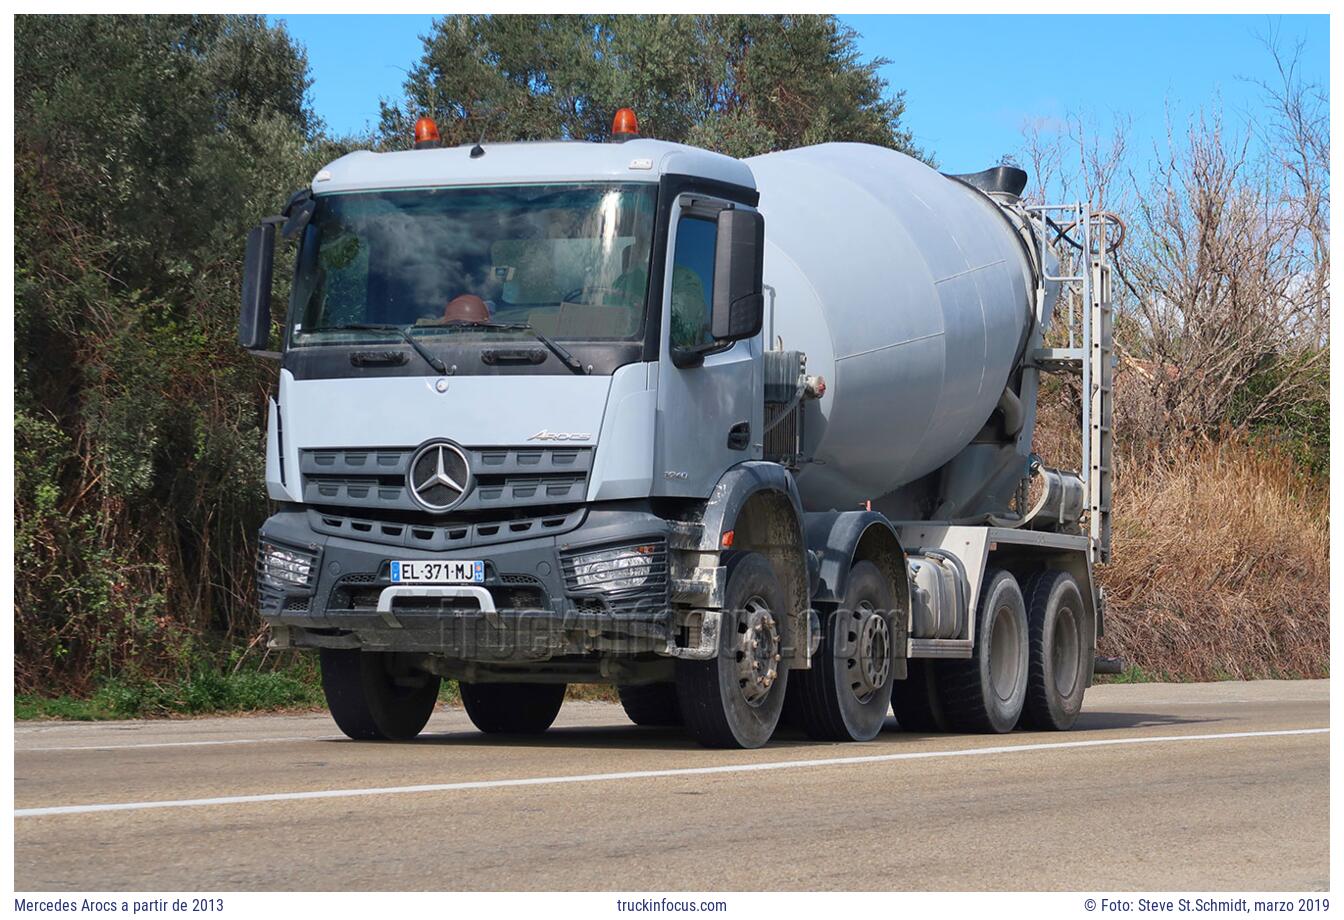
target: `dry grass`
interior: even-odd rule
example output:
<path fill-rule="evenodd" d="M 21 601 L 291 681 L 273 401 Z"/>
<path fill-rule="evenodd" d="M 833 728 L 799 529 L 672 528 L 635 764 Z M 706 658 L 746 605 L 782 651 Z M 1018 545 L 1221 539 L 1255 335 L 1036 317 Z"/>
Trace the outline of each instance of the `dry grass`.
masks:
<path fill-rule="evenodd" d="M 1288 454 L 1239 437 L 1161 450 L 1128 437 L 1123 419 L 1115 481 L 1112 562 L 1098 570 L 1110 602 L 1100 653 L 1119 656 L 1151 678 L 1180 680 L 1322 677 L 1328 674 L 1329 628 L 1328 487 L 1309 479 Z M 1042 398 L 1034 447 L 1049 465 L 1077 469 L 1077 444 L 1067 392 L 1054 382 Z M 1123 373 L 1116 378 L 1119 391 L 1137 382 Z"/>
<path fill-rule="evenodd" d="M 1150 676 L 1187 680 L 1236 678 L 1321 677 L 1328 673 L 1329 623 L 1328 498 L 1323 487 L 1303 482 L 1290 458 L 1238 439 L 1188 448 L 1145 464 L 1127 464 L 1117 471 L 1112 562 L 1100 573 L 1110 601 L 1102 654 L 1120 655 Z"/>

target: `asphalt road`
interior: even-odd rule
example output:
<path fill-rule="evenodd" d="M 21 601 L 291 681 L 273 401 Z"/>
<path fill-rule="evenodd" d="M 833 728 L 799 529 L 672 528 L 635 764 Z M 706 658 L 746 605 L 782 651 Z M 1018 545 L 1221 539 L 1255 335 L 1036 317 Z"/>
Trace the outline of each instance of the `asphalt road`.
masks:
<path fill-rule="evenodd" d="M 633 728 L 617 706 L 567 703 L 555 728 L 538 739 L 502 740 L 477 734 L 460 710 L 439 710 L 419 740 L 400 744 L 355 743 L 340 737 L 325 714 L 90 724 L 22 723 L 15 728 L 15 883 L 17 890 L 246 890 L 591 889 L 632 891 L 841 889 L 1296 890 L 1328 889 L 1328 681 L 1095 687 L 1076 730 L 1067 734 L 1017 732 L 1007 736 L 914 735 L 892 729 L 866 745 L 817 744 L 793 735 L 749 752 L 701 750 L 675 731 Z"/>

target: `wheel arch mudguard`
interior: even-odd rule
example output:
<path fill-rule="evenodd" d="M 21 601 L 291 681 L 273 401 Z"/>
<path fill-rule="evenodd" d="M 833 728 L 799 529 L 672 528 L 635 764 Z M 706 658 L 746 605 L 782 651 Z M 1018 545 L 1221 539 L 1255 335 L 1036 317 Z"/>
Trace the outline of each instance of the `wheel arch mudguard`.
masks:
<path fill-rule="evenodd" d="M 791 474 L 779 464 L 763 461 L 746 461 L 729 469 L 719 480 L 706 503 L 701 520 L 702 532 L 700 548 L 702 552 L 718 552 L 725 548 L 724 536 L 732 532 L 731 548 L 762 552 L 772 562 L 790 600 L 784 656 L 792 669 L 809 667 L 812 641 L 809 561 L 803 529 L 804 514 L 798 490 Z"/>
<path fill-rule="evenodd" d="M 876 511 L 808 512 L 804 517 L 807 548 L 819 561 L 819 577 L 813 596 L 814 602 L 826 605 L 839 604 L 845 597 L 849 575 L 854 564 L 861 561 L 872 561 L 891 584 L 896 603 L 896 612 L 892 619 L 896 649 L 900 650 L 896 660 L 898 680 L 904 676 L 906 642 L 910 623 L 910 592 L 909 573 L 904 550 L 897 532 L 886 518 Z"/>

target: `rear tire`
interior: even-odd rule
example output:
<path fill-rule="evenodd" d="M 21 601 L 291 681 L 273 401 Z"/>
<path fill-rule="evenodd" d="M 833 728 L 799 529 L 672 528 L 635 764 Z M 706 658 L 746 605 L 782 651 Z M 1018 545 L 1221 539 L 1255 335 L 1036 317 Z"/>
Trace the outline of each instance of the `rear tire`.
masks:
<path fill-rule="evenodd" d="M 907 662 L 907 676 L 905 680 L 896 682 L 893 688 L 892 709 L 901 730 L 920 734 L 947 731 L 946 719 L 943 714 L 935 673 L 935 661 L 927 659 L 912 659 Z"/>
<path fill-rule="evenodd" d="M 463 681 L 458 684 L 466 712 L 473 723 L 480 731 L 490 734 L 540 734 L 552 725 L 563 703 L 566 684 L 471 683 Z"/>
<path fill-rule="evenodd" d="M 780 666 L 783 618 L 788 615 L 787 597 L 770 561 L 757 552 L 732 553 L 726 560 L 727 578 L 718 654 L 710 660 L 679 659 L 676 663 L 676 684 L 680 708 L 688 731 L 701 745 L 717 748 L 757 748 L 768 742 L 778 724 L 787 688 L 788 671 Z"/>
<path fill-rule="evenodd" d="M 671 682 L 635 685 L 622 685 L 617 687 L 621 704 L 627 715 L 635 725 L 647 727 L 666 727 L 679 726 L 683 723 L 675 683 Z"/>
<path fill-rule="evenodd" d="M 1062 571 L 1045 571 L 1030 581 L 1026 597 L 1030 635 L 1030 659 L 1028 689 L 1021 722 L 1024 727 L 1045 730 L 1065 731 L 1071 728 L 1080 713 L 1093 659 L 1090 653 L 1090 630 L 1086 625 L 1087 611 L 1080 588 L 1072 575 Z"/>
<path fill-rule="evenodd" d="M 941 661 L 936 671 L 943 708 L 950 728 L 956 731 L 1002 733 L 1012 731 L 1019 721 L 1026 698 L 1029 663 L 1029 633 L 1024 600 L 1016 579 L 1009 571 L 987 570 L 977 610 L 977 627 L 973 658 Z"/>
<path fill-rule="evenodd" d="M 355 740 L 406 740 L 417 736 L 427 723 L 436 704 L 441 681 L 438 676 L 424 672 L 412 674 L 395 674 L 392 669 L 393 657 L 390 653 L 366 652 L 356 649 L 324 649 L 319 650 L 323 689 L 331 715 L 343 733 Z"/>
<path fill-rule="evenodd" d="M 892 621 L 895 606 L 891 586 L 874 563 L 860 560 L 849 572 L 843 604 L 829 615 L 811 669 L 793 675 L 788 695 L 795 698 L 791 707 L 801 727 L 812 739 L 832 741 L 869 741 L 878 735 L 884 724 L 892 698 L 894 656 L 905 651 L 894 649 Z"/>

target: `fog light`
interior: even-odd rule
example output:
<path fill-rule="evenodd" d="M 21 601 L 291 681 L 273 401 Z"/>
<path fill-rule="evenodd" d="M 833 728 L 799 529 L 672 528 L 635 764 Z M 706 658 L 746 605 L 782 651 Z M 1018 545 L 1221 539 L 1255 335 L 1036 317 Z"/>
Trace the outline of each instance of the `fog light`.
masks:
<path fill-rule="evenodd" d="M 606 550 L 576 555 L 571 558 L 571 578 L 574 588 L 607 591 L 617 591 L 640 587 L 646 584 L 653 575 L 657 546 L 648 544 Z"/>
<path fill-rule="evenodd" d="M 261 543 L 261 564 L 263 576 L 273 581 L 302 587 L 308 584 L 311 576 L 314 560 L 311 555 L 286 548 L 270 543 Z"/>

